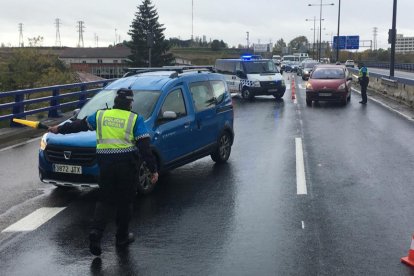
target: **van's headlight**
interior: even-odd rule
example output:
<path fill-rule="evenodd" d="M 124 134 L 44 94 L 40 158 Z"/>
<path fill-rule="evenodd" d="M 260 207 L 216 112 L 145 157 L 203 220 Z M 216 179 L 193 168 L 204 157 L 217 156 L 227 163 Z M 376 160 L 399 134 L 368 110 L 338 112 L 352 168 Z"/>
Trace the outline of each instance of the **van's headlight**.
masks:
<path fill-rule="evenodd" d="M 310 82 L 307 82 L 306 86 L 306 90 L 313 90 L 313 88 Z"/>
<path fill-rule="evenodd" d="M 46 138 L 48 134 L 49 133 L 45 133 L 42 137 L 40 143 L 40 148 L 41 150 L 45 150 L 46 146 L 47 146 L 47 142 Z"/>
<path fill-rule="evenodd" d="M 338 90 L 342 91 L 346 89 L 346 83 L 341 83 L 343 84 L 339 85 Z"/>
<path fill-rule="evenodd" d="M 254 86 L 252 87 L 260 87 L 260 81 L 253 81 L 252 85 Z"/>

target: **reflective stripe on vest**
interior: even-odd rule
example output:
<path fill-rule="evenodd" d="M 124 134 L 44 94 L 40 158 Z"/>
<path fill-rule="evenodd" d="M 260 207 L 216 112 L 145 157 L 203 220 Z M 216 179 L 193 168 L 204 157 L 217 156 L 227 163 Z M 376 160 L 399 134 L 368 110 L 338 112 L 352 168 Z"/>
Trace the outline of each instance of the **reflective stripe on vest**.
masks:
<path fill-rule="evenodd" d="M 359 77 L 362 78 L 363 76 L 363 68 L 366 73 L 366 77 L 369 77 L 369 73 L 367 68 L 366 67 L 362 67 L 359 71 Z"/>
<path fill-rule="evenodd" d="M 97 151 L 105 150 L 109 150 L 116 153 L 116 150 L 123 152 L 130 149 L 131 151 L 136 149 L 135 145 L 133 142 L 134 138 L 133 131 L 133 127 L 138 117 L 137 115 L 131 112 L 117 109 L 110 110 L 98 111 L 96 120 L 97 120 L 96 136 L 97 138 Z"/>

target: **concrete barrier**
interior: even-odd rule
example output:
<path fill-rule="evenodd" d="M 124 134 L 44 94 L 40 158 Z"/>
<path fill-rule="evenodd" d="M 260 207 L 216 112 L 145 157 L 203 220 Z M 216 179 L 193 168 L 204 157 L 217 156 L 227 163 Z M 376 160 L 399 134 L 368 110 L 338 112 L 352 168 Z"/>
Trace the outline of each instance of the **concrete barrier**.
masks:
<path fill-rule="evenodd" d="M 370 73 L 370 80 L 368 89 L 373 92 L 378 93 L 404 104 L 414 109 L 414 80 L 399 78 L 390 79 L 386 76 L 375 73 Z M 353 80 L 358 86 L 358 71 L 354 69 L 351 71 L 353 76 Z"/>

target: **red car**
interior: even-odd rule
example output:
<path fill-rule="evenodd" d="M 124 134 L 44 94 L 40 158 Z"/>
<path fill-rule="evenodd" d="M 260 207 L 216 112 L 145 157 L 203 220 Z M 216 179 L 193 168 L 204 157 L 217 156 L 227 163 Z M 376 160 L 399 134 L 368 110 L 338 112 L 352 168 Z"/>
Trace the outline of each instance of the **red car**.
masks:
<path fill-rule="evenodd" d="M 341 65 L 337 65 L 319 64 L 314 69 L 306 85 L 306 105 L 311 106 L 313 101 L 336 101 L 340 102 L 345 106 L 351 98 L 351 88 L 352 78 L 347 68 Z"/>

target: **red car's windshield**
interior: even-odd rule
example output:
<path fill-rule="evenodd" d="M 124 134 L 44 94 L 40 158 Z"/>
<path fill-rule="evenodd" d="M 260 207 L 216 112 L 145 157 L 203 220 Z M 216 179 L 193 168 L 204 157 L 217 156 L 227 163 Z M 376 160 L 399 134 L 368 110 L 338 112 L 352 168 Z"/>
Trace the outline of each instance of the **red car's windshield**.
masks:
<path fill-rule="evenodd" d="M 343 69 L 339 68 L 316 68 L 312 75 L 311 79 L 344 79 L 345 77 L 345 73 Z"/>

